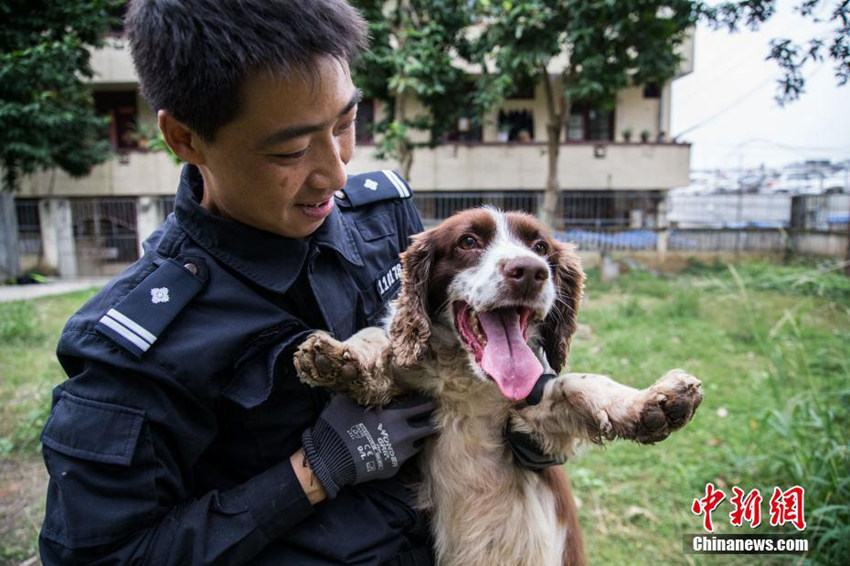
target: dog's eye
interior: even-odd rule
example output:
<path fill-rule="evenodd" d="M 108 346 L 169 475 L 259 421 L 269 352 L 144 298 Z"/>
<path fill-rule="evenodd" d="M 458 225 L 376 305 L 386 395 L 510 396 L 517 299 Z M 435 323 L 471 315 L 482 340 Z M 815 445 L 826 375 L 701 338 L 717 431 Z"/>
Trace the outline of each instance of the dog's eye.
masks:
<path fill-rule="evenodd" d="M 546 242 L 541 240 L 537 242 L 532 246 L 532 250 L 539 255 L 544 256 L 549 253 L 549 247 Z"/>
<path fill-rule="evenodd" d="M 478 242 L 476 238 L 472 236 L 465 236 L 460 239 L 458 243 L 458 247 L 464 250 L 470 250 L 479 248 Z"/>

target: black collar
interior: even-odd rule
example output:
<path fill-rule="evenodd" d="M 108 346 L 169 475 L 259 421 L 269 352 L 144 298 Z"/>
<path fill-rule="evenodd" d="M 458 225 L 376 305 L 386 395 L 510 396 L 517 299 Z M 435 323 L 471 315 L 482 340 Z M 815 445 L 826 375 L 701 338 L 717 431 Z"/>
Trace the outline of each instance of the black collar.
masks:
<path fill-rule="evenodd" d="M 530 406 L 538 405 L 542 400 L 546 385 L 550 381 L 558 377 L 557 374 L 551 373 L 544 373 L 539 377 L 532 390 L 525 400 L 526 404 Z"/>
<path fill-rule="evenodd" d="M 258 229 L 211 213 L 200 206 L 203 190 L 203 177 L 196 166 L 187 164 L 183 169 L 175 203 L 175 216 L 178 223 L 195 242 L 220 261 L 263 287 L 276 292 L 285 292 L 294 282 L 300 272 L 307 257 L 311 243 L 334 250 L 355 266 L 364 266 L 350 230 L 339 209 L 335 209 L 315 233 L 304 239 L 292 239 Z"/>

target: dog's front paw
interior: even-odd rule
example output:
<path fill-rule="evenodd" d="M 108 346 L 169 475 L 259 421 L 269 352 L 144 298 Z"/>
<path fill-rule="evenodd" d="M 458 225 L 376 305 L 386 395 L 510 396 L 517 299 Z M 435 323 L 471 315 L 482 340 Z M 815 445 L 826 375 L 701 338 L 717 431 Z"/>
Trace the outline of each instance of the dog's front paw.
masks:
<path fill-rule="evenodd" d="M 643 443 L 653 443 L 663 440 L 672 432 L 684 426 L 691 418 L 702 400 L 703 394 L 700 380 L 678 368 L 670 371 L 645 391 L 644 402 L 634 429 L 634 440 Z"/>
<path fill-rule="evenodd" d="M 344 344 L 335 339 L 329 334 L 325 332 L 316 332 L 303 342 L 295 354 L 294 364 L 301 381 L 311 386 L 319 386 L 337 390 L 346 383 L 357 377 L 359 372 L 359 365 Z"/>
<path fill-rule="evenodd" d="M 301 381 L 311 386 L 325 387 L 339 393 L 347 394 L 362 405 L 384 405 L 391 399 L 390 383 L 391 375 L 389 349 L 376 352 L 368 359 L 353 348 L 337 340 L 325 332 L 315 332 L 298 348 L 294 358 L 294 364 Z"/>

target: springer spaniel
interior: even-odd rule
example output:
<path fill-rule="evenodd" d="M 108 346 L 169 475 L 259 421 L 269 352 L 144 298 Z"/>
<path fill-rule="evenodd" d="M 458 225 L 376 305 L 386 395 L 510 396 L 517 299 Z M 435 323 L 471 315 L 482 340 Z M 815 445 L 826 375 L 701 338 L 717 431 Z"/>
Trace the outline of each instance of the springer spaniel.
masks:
<path fill-rule="evenodd" d="M 402 290 L 385 328 L 366 328 L 342 344 L 324 332 L 311 335 L 296 355 L 296 366 L 303 381 L 347 394 L 364 405 L 382 405 L 406 391 L 418 391 L 434 398 L 437 434 L 428 441 L 422 453 L 424 477 L 418 493 L 419 504 L 431 514 L 438 561 L 441 566 L 585 564 L 575 507 L 564 470 L 558 466 L 535 472 L 517 466 L 505 438 L 506 426 L 532 435 L 550 455 L 572 456 L 581 442 L 620 438 L 646 443 L 659 441 L 688 422 L 702 399 L 701 382 L 680 370 L 671 370 L 648 389 L 638 391 L 598 374 L 569 373 L 537 385 L 542 374 L 564 368 L 585 278 L 573 247 L 554 240 L 531 215 L 482 208 L 463 211 L 416 237 L 403 256 Z"/>

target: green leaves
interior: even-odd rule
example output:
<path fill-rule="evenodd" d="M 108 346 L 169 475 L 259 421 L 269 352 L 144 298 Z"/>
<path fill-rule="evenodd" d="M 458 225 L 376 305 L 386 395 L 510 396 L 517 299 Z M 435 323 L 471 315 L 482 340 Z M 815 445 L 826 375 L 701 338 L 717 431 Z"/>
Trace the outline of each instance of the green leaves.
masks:
<path fill-rule="evenodd" d="M 388 119 L 375 124 L 375 132 L 383 137 L 379 149 L 379 156 L 409 163 L 411 150 L 418 146 L 436 145 L 454 127 L 459 117 L 471 115 L 470 108 L 475 102 L 475 85 L 465 71 L 457 66 L 458 61 L 473 62 L 481 57 L 465 33 L 476 20 L 475 3 L 467 0 L 400 0 L 389 2 L 361 0 L 353 3 L 368 20 L 372 43 L 370 52 L 364 56 L 354 69 L 354 79 L 366 96 L 382 99 L 389 114 Z M 411 137 L 412 130 L 426 130 L 430 135 L 428 141 L 414 144 Z M 423 110 L 411 111 L 406 101 L 411 94 L 415 95 Z"/>
<path fill-rule="evenodd" d="M 0 2 L 0 130 L 0 164 L 5 170 L 3 189 L 12 190 L 22 174 L 28 174 L 40 169 L 59 167 L 74 176 L 84 176 L 96 164 L 106 160 L 110 154 L 107 136 L 108 120 L 96 115 L 90 90 L 83 81 L 92 76 L 90 49 L 101 45 L 112 18 L 109 14 L 120 3 L 113 0 L 71 1 L 50 0 L 39 4 L 39 10 L 20 2 Z"/>

